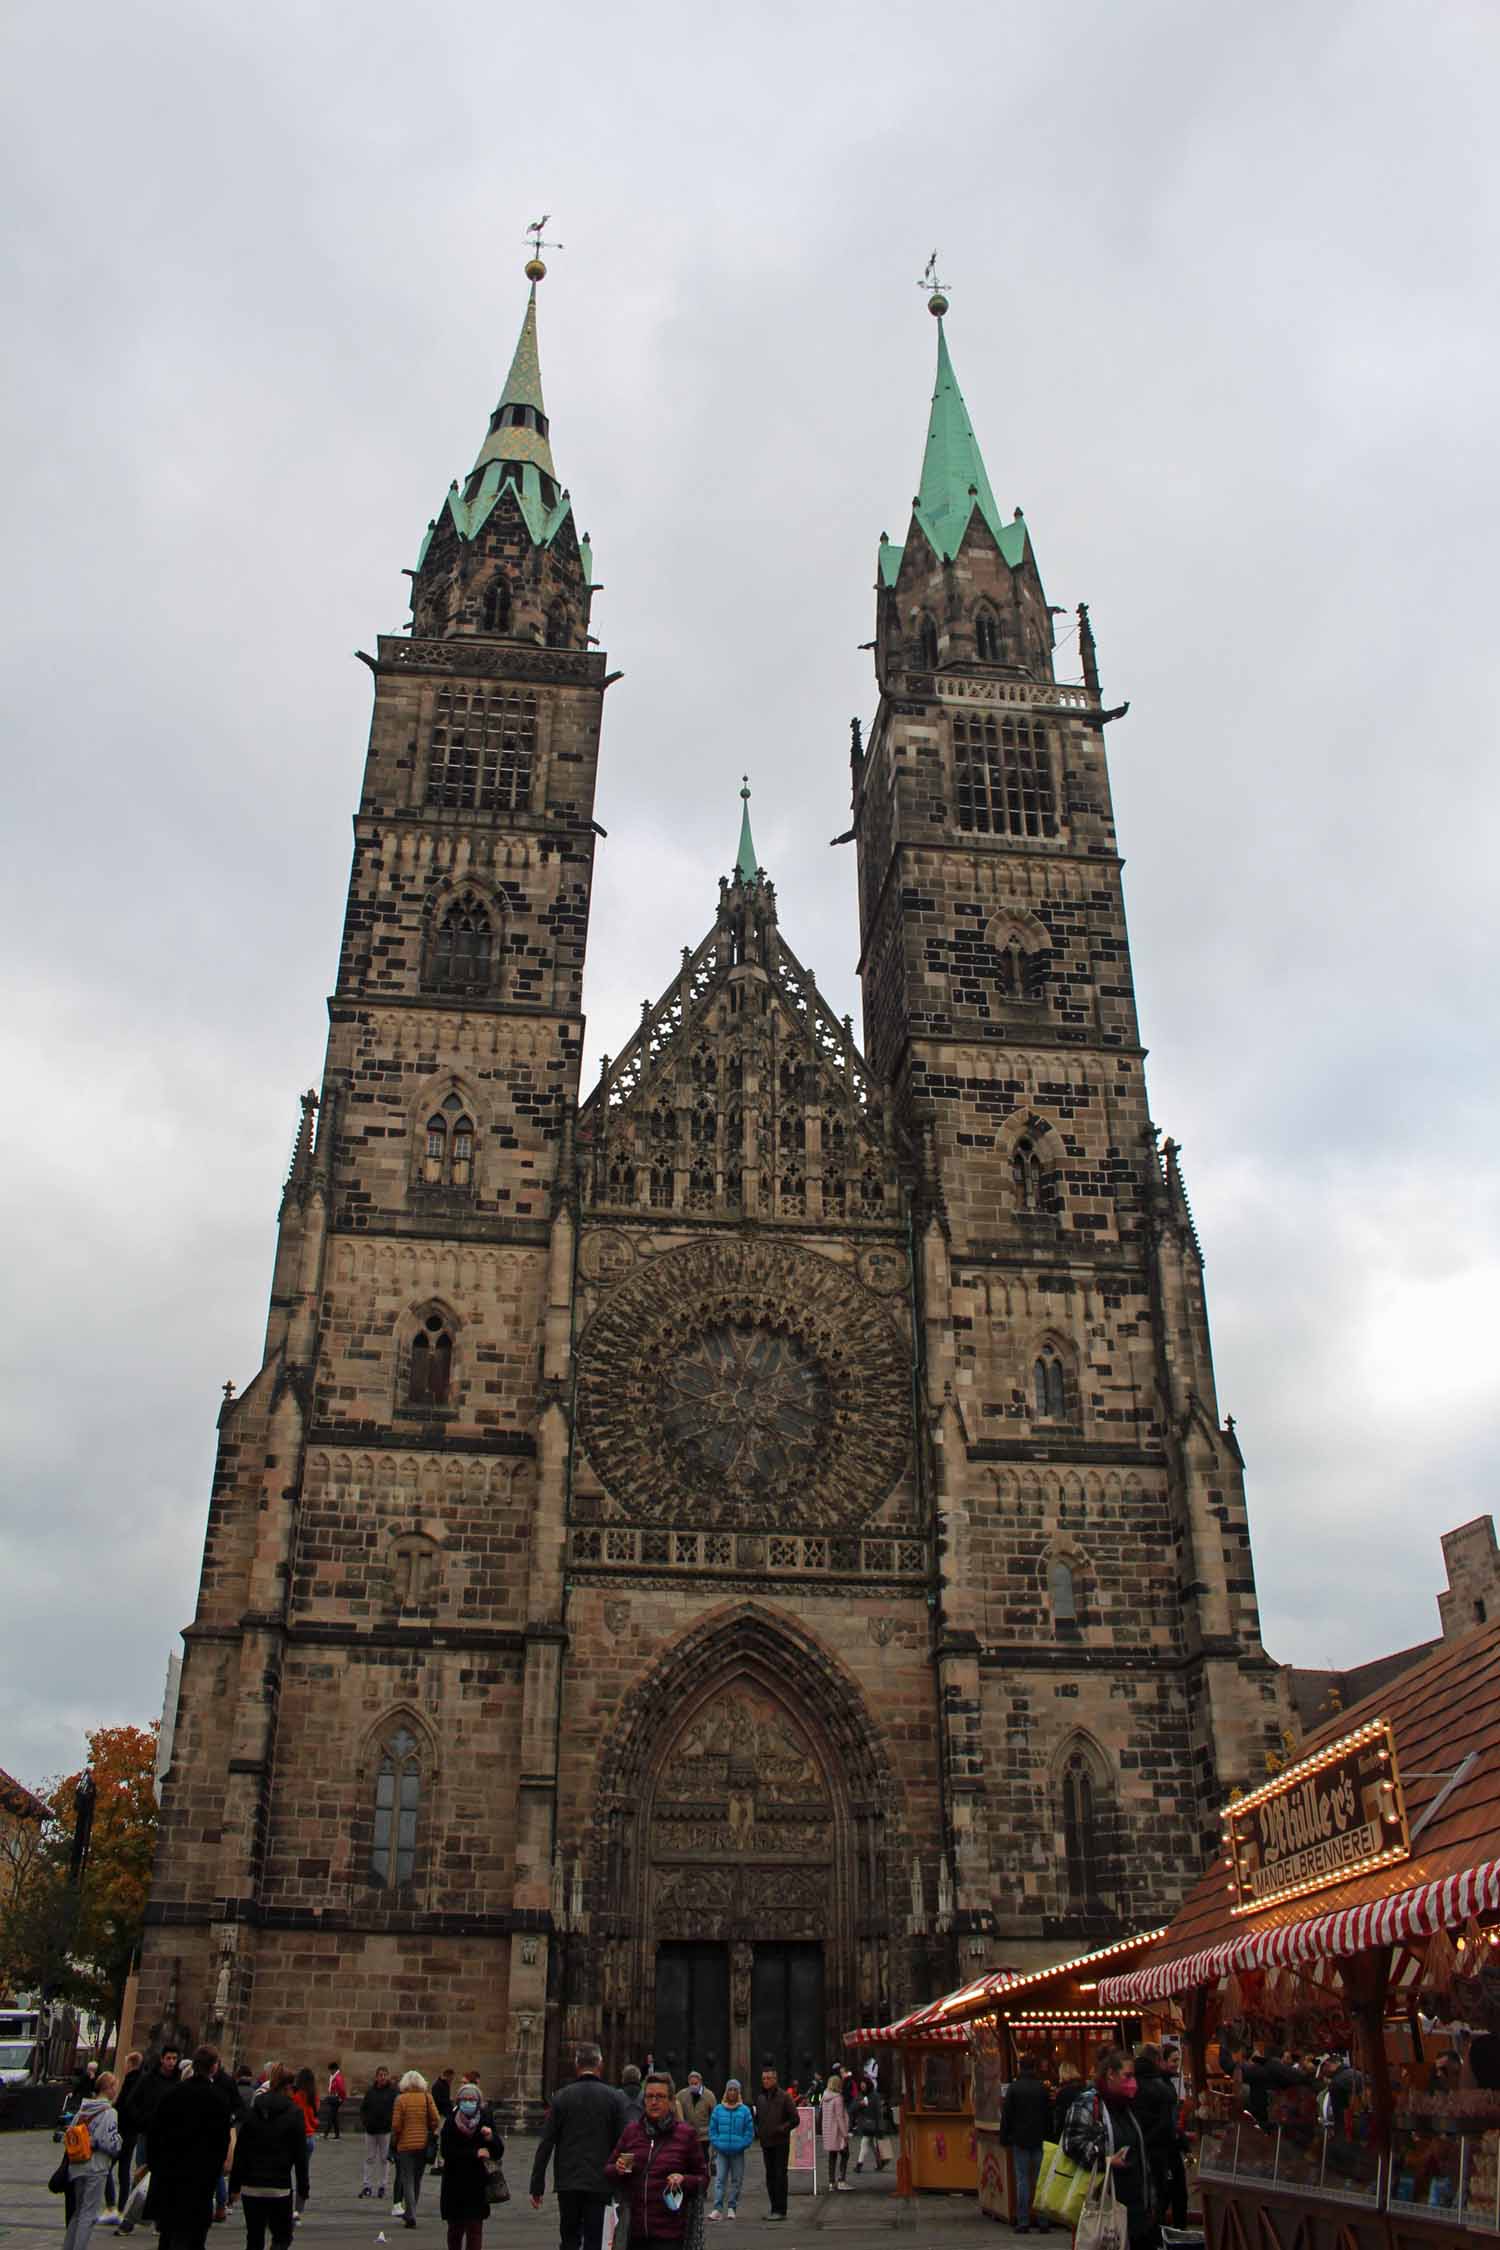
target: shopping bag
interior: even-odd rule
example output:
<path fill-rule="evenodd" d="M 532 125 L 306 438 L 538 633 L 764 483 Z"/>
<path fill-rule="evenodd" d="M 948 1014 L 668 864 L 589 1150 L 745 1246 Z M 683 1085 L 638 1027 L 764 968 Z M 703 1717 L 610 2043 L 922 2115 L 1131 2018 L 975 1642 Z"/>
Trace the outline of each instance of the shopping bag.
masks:
<path fill-rule="evenodd" d="M 1096 2188 L 1091 2187 L 1077 2221 L 1074 2236 L 1074 2250 L 1128 2250 L 1128 2228 L 1127 2213 L 1116 2194 L 1111 2170 L 1106 2166 Z"/>
<path fill-rule="evenodd" d="M 1094 2176 L 1092 2170 L 1079 2165 L 1064 2155 L 1059 2144 L 1046 2141 L 1043 2146 L 1043 2160 L 1033 2198 L 1034 2208 L 1053 2220 L 1072 2228 L 1078 2217 L 1089 2191 Z"/>
<path fill-rule="evenodd" d="M 150 2194 L 151 2176 L 149 2171 L 143 2171 L 137 2175 L 121 2214 L 121 2224 L 128 2222 L 133 2225 L 142 2219 Z"/>
<path fill-rule="evenodd" d="M 876 2148 L 877 2158 L 882 2164 L 894 2161 L 896 2153 L 896 2145 L 893 2136 L 885 2133 L 877 2137 Z"/>

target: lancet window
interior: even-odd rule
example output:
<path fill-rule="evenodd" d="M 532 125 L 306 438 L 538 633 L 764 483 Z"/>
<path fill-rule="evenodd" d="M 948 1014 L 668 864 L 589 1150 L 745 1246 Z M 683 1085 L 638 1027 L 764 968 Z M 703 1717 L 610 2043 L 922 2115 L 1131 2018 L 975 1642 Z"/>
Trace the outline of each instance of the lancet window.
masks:
<path fill-rule="evenodd" d="M 1058 1353 L 1049 1345 L 1040 1352 L 1032 1364 L 1033 1419 L 1060 1421 L 1066 1418 L 1067 1390 L 1065 1369 Z"/>
<path fill-rule="evenodd" d="M 1017 1142 L 1011 1161 L 1012 1178 L 1017 1209 L 1023 1212 L 1040 1212 L 1043 1208 L 1043 1167 L 1035 1146 L 1029 1136 L 1024 1136 Z"/>
<path fill-rule="evenodd" d="M 369 1876 L 372 1883 L 381 1888 L 397 1887 L 411 1882 L 415 1868 L 417 1828 L 421 1797 L 421 1755 L 415 1735 L 401 1725 L 381 1744 L 376 1774 Z"/>
<path fill-rule="evenodd" d="M 441 1314 L 430 1314 L 412 1339 L 408 1378 L 408 1404 L 418 1408 L 447 1405 L 450 1393 L 453 1352 L 453 1339 Z"/>
<path fill-rule="evenodd" d="M 495 930 L 487 907 L 471 894 L 466 894 L 443 909 L 432 942 L 429 982 L 437 990 L 458 993 L 485 994 L 491 989 L 495 965 Z"/>
<path fill-rule="evenodd" d="M 424 1138 L 423 1179 L 429 1185 L 465 1187 L 471 1184 L 473 1177 L 475 1138 L 474 1122 L 459 1096 L 455 1093 L 449 1095 L 427 1121 Z"/>
<path fill-rule="evenodd" d="M 1098 1784 L 1085 1754 L 1078 1750 L 1067 1759 L 1062 1776 L 1062 1802 L 1067 1884 L 1070 1901 L 1075 1907 L 1088 1907 L 1100 1904 L 1103 1860 L 1100 1832 Z"/>

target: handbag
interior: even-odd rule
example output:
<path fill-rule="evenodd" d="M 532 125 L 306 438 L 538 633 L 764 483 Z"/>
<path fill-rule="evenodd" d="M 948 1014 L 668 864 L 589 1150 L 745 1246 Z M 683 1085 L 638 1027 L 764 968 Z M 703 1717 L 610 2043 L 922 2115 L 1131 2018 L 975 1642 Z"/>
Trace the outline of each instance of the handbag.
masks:
<path fill-rule="evenodd" d="M 1081 2166 L 1063 2154 L 1060 2144 L 1046 2141 L 1043 2145 L 1043 2159 L 1032 2201 L 1034 2207 L 1051 2219 L 1072 2228 L 1082 2210 L 1094 2178 L 1092 2169 Z"/>
<path fill-rule="evenodd" d="M 1097 2191 L 1091 2190 L 1079 2216 L 1074 2235 L 1074 2250 L 1128 2250 L 1128 2216 L 1116 2193 L 1111 2170 L 1106 2166 L 1099 2181 Z"/>
<path fill-rule="evenodd" d="M 483 2169 L 486 2200 L 491 2207 L 511 2200 L 511 2192 L 505 2174 L 502 2160 L 496 2157 L 486 2157 L 481 2160 Z"/>
<path fill-rule="evenodd" d="M 64 2194 L 69 2184 L 69 2160 L 65 2154 L 46 2183 L 48 2191 L 54 2194 Z"/>

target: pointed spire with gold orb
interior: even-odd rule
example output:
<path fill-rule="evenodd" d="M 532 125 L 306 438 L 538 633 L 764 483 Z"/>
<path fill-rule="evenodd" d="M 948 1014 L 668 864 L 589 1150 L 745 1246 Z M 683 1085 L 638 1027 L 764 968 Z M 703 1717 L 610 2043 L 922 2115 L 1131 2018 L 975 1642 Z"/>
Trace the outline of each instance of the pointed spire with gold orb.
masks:
<path fill-rule="evenodd" d="M 542 247 L 562 247 L 541 242 L 542 220 L 529 229 L 533 249 L 523 268 L 530 288 L 521 327 L 503 389 L 472 467 L 462 484 L 451 487 L 444 506 L 461 541 L 472 542 L 480 536 L 504 490 L 513 493 L 533 546 L 552 547 L 567 524 L 580 553 L 585 584 L 592 579 L 591 555 L 587 539 L 578 536 L 569 493 L 561 487 L 553 457 L 540 368 L 536 293 L 548 270 L 540 254 Z M 438 526 L 432 524 L 419 557 L 419 571 Z"/>

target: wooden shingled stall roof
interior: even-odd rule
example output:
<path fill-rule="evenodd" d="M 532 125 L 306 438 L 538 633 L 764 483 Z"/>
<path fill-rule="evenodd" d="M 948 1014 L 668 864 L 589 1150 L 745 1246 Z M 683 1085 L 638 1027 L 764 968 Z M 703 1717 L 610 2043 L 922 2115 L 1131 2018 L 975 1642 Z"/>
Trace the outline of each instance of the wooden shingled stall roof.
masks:
<path fill-rule="evenodd" d="M 1500 1626 L 1497 1622 L 1440 1645 L 1430 1657 L 1310 1734 L 1297 1751 L 1296 1763 L 1377 1718 L 1389 1721 L 1395 1741 L 1397 1766 L 1414 1843 L 1408 1858 L 1240 1917 L 1227 1911 L 1224 1860 L 1216 1855 L 1161 1940 L 1136 1966 L 1150 1969 L 1254 1931 L 1259 1932 L 1370 1903 L 1448 1877 L 1500 1856 Z M 1471 1752 L 1475 1758 L 1455 1787 L 1448 1785 Z M 1430 1819 L 1423 1818 L 1445 1790 L 1449 1792 Z"/>
<path fill-rule="evenodd" d="M 42 1822 L 52 1817 L 51 1807 L 33 1791 L 0 1768 L 0 1810 L 16 1819 Z"/>

